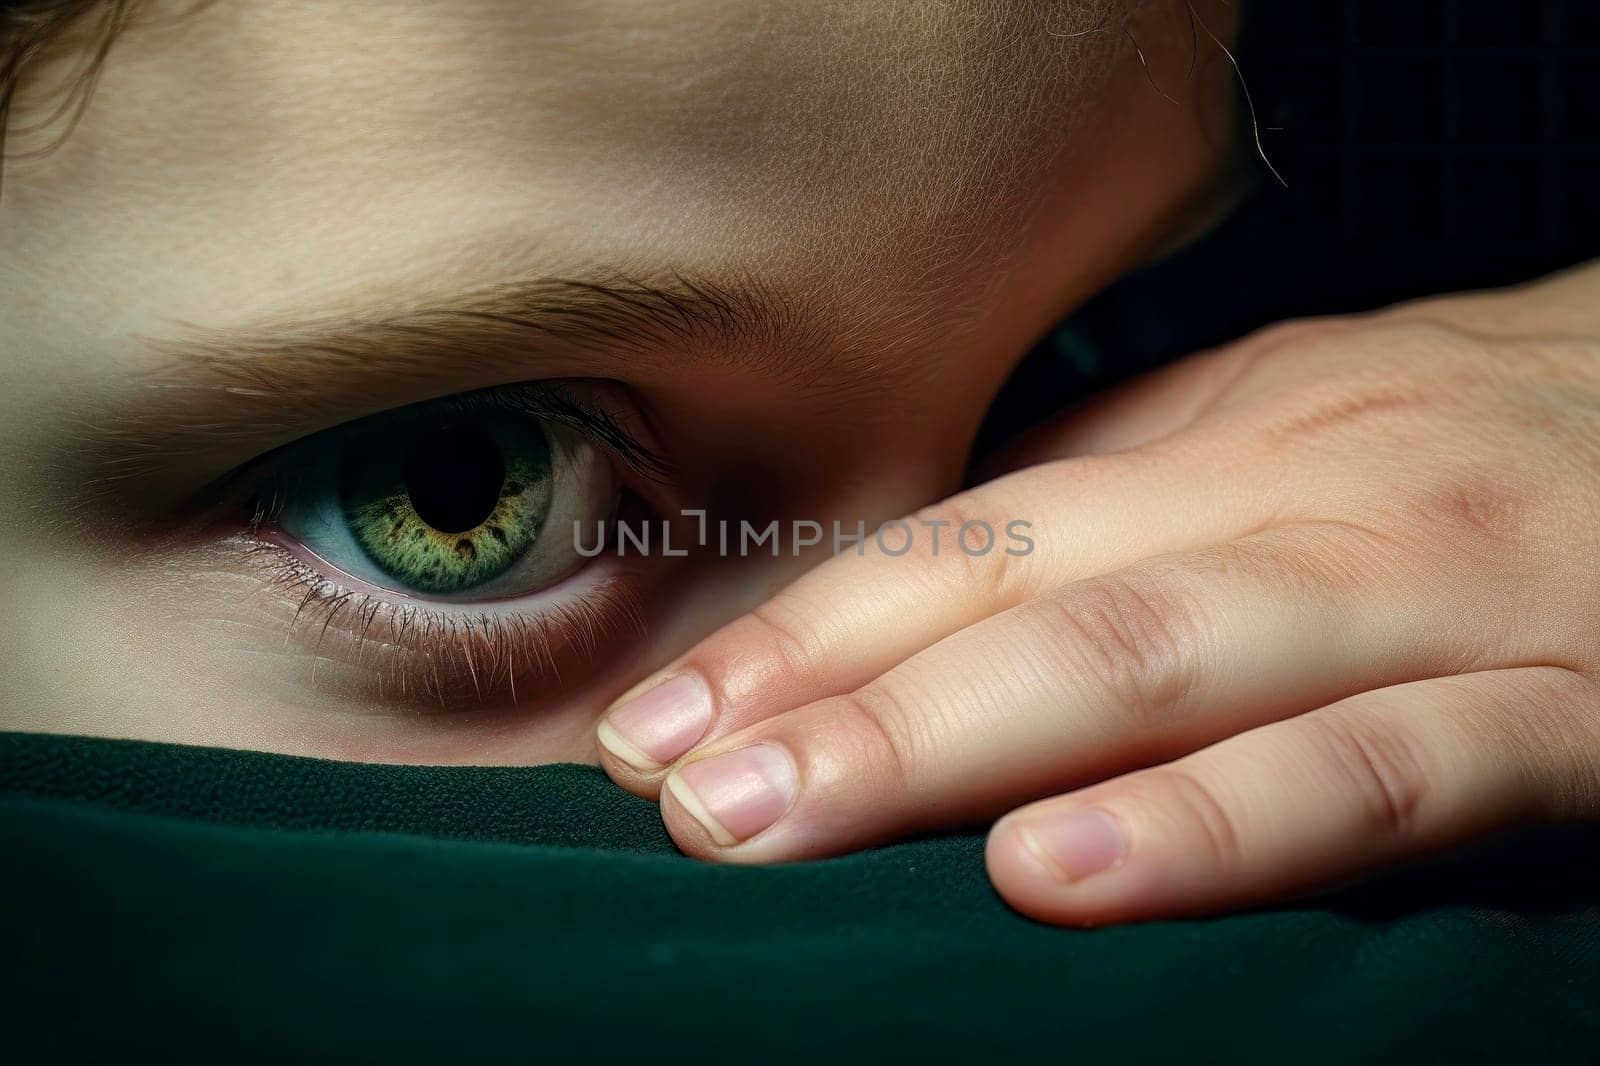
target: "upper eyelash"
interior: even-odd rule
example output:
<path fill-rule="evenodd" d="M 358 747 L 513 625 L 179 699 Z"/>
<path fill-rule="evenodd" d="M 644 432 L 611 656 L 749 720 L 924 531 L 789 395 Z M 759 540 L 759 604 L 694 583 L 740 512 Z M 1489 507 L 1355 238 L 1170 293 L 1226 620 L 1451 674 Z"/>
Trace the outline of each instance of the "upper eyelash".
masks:
<path fill-rule="evenodd" d="M 430 408 L 447 412 L 506 411 L 560 422 L 582 431 L 610 451 L 636 475 L 658 483 L 669 482 L 674 471 L 665 458 L 642 443 L 606 411 L 574 394 L 568 387 L 559 384 L 525 383 L 475 390 L 368 416 L 371 420 L 392 417 L 405 410 Z M 248 528 L 255 533 L 275 519 L 289 489 L 288 476 L 282 469 L 273 469 L 253 495 Z M 248 466 L 253 470 L 285 451 L 304 445 L 306 438 L 282 447 Z M 323 432 L 335 434 L 348 430 L 344 425 Z"/>
<path fill-rule="evenodd" d="M 608 448 L 635 473 L 654 481 L 666 481 L 672 476 L 672 468 L 665 458 L 644 445 L 609 413 L 575 395 L 564 385 L 528 384 L 489 389 L 454 395 L 435 402 L 455 411 L 469 411 L 487 408 L 512 411 L 559 421 L 586 432 Z"/>

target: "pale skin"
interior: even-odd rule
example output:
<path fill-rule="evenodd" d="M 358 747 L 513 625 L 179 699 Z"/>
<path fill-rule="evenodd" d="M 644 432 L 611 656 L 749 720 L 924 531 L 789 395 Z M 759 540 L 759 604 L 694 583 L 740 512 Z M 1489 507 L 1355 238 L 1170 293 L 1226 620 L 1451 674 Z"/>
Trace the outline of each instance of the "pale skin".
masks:
<path fill-rule="evenodd" d="M 461 4 L 446 21 L 432 8 L 216 4 L 120 40 L 82 123 L 52 155 L 7 163 L 0 199 L 0 486 L 5 588 L 0 707 L 5 727 L 201 743 L 376 761 L 513 764 L 596 758 L 623 787 L 660 799 L 669 830 L 692 856 L 754 863 L 822 856 L 997 817 L 987 856 L 997 890 L 1023 912 L 1053 923 L 1098 923 L 1229 909 L 1306 891 L 1512 826 L 1600 815 L 1600 697 L 1597 693 L 1600 275 L 1585 270 L 1504 293 L 1440 299 L 1354 320 L 1289 325 L 1180 364 L 1044 427 L 962 492 L 968 445 L 990 399 L 1031 340 L 1101 285 L 1185 237 L 1229 200 L 1230 66 L 1208 36 L 1192 72 L 1186 7 L 1150 4 L 1133 27 L 1150 70 L 1095 8 L 839 4 L 819 12 L 707 1 L 675 4 Z M 429 709 L 381 675 L 340 616 L 309 635 L 221 518 L 199 505 L 205 487 L 302 435 L 436 396 L 541 379 L 613 382 L 609 401 L 673 461 L 673 482 L 639 489 L 659 510 L 874 524 L 895 516 L 1032 522 L 1038 550 L 1025 557 L 955 553 L 660 562 L 641 580 L 631 629 L 518 690 L 446 678 Z M 226 343 L 293 323 L 395 323 L 468 293 L 544 277 L 748 278 L 788 312 L 735 339 L 706 330 L 609 342 L 559 333 L 485 354 L 468 342 L 409 354 L 403 367 L 319 361 L 278 343 Z M 126 478 L 107 475 L 107 452 L 136 439 L 141 449 Z M 201 418 L 164 404 L 176 393 L 222 404 Z M 1229 40 L 1229 6 L 1200 6 L 1206 28 Z M 668 678 L 684 699 L 628 702 Z M 193 360 L 195 336 L 224 339 L 216 360 Z M 141 422 L 183 424 L 183 436 L 136 433 Z"/>
<path fill-rule="evenodd" d="M 559 680 L 526 655 L 517 689 L 414 705 L 369 668 L 344 617 L 294 622 L 300 596 L 265 587 L 243 555 L 188 515 L 199 488 L 308 433 L 412 402 L 518 381 L 604 379 L 621 385 L 625 421 L 676 469 L 671 481 L 640 484 L 662 514 L 697 506 L 733 516 L 881 521 L 959 488 L 971 435 L 1015 359 L 1059 314 L 1187 229 L 1225 196 L 1228 68 L 1214 61 L 1199 68 L 1183 109 L 1153 93 L 1132 53 L 1096 28 L 1102 10 L 989 5 L 837 4 L 818 11 L 730 2 L 533 4 L 509 0 L 440 6 L 183 2 L 146 8 L 118 40 L 81 122 L 51 155 L 23 158 L 43 138 L 17 133 L 52 105 L 50 71 L 35 75 L 18 107 L 0 198 L 0 485 L 6 625 L 0 639 L 0 704 L 6 726 L 233 746 L 376 761 L 509 764 L 594 759 L 593 725 L 608 701 L 644 672 L 777 589 L 808 560 L 652 560 L 654 594 L 603 620 L 599 654 L 562 662 Z M 771 297 L 736 335 L 712 323 L 689 336 L 641 326 L 630 343 L 603 336 L 471 337 L 435 352 L 394 337 L 391 366 L 283 355 L 280 322 L 327 322 L 336 349 L 357 325 L 411 319 L 494 287 L 549 289 L 549 278 L 637 282 L 678 290 L 677 277 L 760 288 Z M 1148 53 L 1181 76 L 1189 60 L 1187 24 L 1168 11 L 1141 20 Z M 108 503 L 90 502 L 101 483 L 119 490 Z M 605 300 L 607 323 L 627 313 Z"/>

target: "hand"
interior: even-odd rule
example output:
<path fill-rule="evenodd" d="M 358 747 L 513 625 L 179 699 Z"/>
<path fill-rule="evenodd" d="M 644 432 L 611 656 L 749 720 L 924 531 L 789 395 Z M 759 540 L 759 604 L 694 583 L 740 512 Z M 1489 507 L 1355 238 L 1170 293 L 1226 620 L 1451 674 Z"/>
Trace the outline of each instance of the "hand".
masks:
<path fill-rule="evenodd" d="M 669 831 L 691 856 L 756 864 L 824 856 L 1005 814 L 988 836 L 987 869 L 999 892 L 1017 909 L 1047 922 L 1089 924 L 1212 912 L 1308 891 L 1523 823 L 1600 817 L 1600 301 L 1600 268 L 1519 290 L 1430 301 L 1367 316 L 1284 325 L 1138 381 L 1077 412 L 1020 448 L 1024 466 L 911 517 L 915 549 L 896 558 L 875 545 L 828 560 L 751 613 L 724 627 L 614 705 L 600 727 L 603 765 L 626 788 L 660 798 Z M 1013 519 L 1031 522 L 1032 553 L 954 551 L 953 531 L 973 520 L 1003 532 Z M 947 522 L 938 555 L 925 522 Z"/>

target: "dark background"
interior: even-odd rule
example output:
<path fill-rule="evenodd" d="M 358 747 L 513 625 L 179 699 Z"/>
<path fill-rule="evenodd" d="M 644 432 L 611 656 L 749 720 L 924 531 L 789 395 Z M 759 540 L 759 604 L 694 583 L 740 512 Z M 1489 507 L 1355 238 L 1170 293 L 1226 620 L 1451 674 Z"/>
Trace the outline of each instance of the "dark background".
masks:
<path fill-rule="evenodd" d="M 1080 396 L 1195 350 L 1289 318 L 1369 309 L 1413 297 L 1515 283 L 1600 255 L 1600 0 L 1248 0 L 1238 54 L 1258 112 L 1266 153 L 1289 184 L 1284 189 L 1256 159 L 1254 193 L 1223 226 L 1175 258 L 1130 277 L 1098 297 L 1035 349 L 1000 398 L 983 433 L 979 452 Z"/>

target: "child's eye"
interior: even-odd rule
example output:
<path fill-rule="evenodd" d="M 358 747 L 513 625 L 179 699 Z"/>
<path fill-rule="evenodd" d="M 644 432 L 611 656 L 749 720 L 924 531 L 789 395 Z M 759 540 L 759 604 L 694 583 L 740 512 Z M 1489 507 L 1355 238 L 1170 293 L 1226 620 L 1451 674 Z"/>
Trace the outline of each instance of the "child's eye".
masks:
<path fill-rule="evenodd" d="M 239 543 L 284 598 L 291 633 L 305 644 L 312 668 L 361 694 L 366 702 L 457 706 L 510 705 L 549 694 L 593 667 L 603 637 L 638 627 L 640 602 L 662 565 L 655 559 L 595 551 L 600 523 L 647 520 L 652 495 L 672 496 L 665 463 L 642 443 L 644 423 L 622 391 L 599 382 L 507 386 L 467 393 L 348 423 L 279 450 L 240 474 L 251 495 Z"/>
<path fill-rule="evenodd" d="M 276 525 L 324 562 L 350 576 L 391 592 L 431 599 L 477 601 L 510 598 L 534 592 L 561 579 L 584 563 L 574 544 L 575 522 L 590 530 L 613 514 L 619 493 L 608 458 L 581 431 L 529 412 L 454 403 L 430 405 L 367 421 L 311 440 L 286 452 L 272 485 Z"/>

